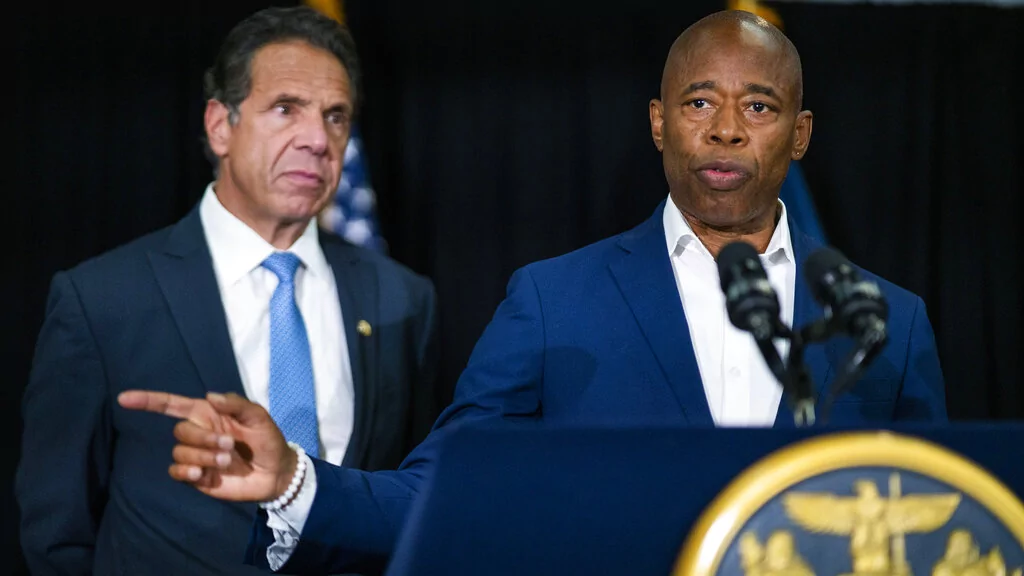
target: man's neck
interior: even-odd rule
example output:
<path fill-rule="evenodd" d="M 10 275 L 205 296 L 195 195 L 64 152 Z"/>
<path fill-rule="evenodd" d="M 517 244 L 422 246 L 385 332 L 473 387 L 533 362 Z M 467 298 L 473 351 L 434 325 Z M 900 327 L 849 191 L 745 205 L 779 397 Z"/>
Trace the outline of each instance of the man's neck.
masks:
<path fill-rule="evenodd" d="M 284 251 L 290 248 L 303 235 L 310 221 L 306 221 L 287 224 L 281 224 L 266 226 L 262 230 L 247 222 L 245 223 L 254 229 L 261 237 L 278 250 Z"/>
<path fill-rule="evenodd" d="M 309 224 L 309 220 L 288 222 L 282 222 L 258 217 L 249 210 L 245 202 L 240 201 L 239 195 L 233 194 L 219 194 L 215 186 L 214 192 L 223 207 L 276 249 L 283 251 L 287 250 L 302 236 Z"/>
<path fill-rule="evenodd" d="M 765 253 L 770 242 L 782 213 L 781 205 L 777 205 L 776 211 L 767 213 L 766 217 L 740 227 L 714 227 L 703 222 L 698 218 L 680 209 L 682 215 L 697 237 L 716 260 L 721 249 L 732 242 L 741 241 L 751 244 L 761 254 Z"/>

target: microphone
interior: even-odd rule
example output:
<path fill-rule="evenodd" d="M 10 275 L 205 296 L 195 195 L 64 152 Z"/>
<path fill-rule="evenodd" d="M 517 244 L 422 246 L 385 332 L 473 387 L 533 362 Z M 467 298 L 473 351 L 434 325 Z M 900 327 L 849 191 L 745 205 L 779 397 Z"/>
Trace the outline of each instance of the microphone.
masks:
<path fill-rule="evenodd" d="M 814 298 L 824 306 L 826 318 L 832 325 L 833 330 L 843 331 L 859 341 L 884 337 L 888 315 L 888 305 L 877 284 L 863 279 L 849 261 L 839 252 L 831 248 L 822 248 L 809 256 L 805 263 L 805 276 Z"/>
<path fill-rule="evenodd" d="M 737 328 L 751 333 L 769 368 L 794 404 L 796 424 L 813 423 L 815 419 L 814 410 L 813 387 L 801 366 L 795 374 L 783 363 L 773 342 L 774 337 L 791 339 L 791 359 L 800 357 L 802 343 L 797 335 L 781 322 L 778 296 L 772 287 L 756 250 L 748 243 L 737 241 L 724 246 L 719 253 L 717 260 L 721 288 L 726 297 L 726 307 L 730 321 Z"/>
<path fill-rule="evenodd" d="M 717 259 L 721 287 L 726 297 L 726 307 L 730 320 L 737 328 L 751 333 L 758 342 L 769 341 L 779 333 L 781 324 L 779 319 L 780 307 L 777 295 L 769 282 L 756 250 L 750 244 L 740 241 L 731 243 L 722 248 Z"/>
<path fill-rule="evenodd" d="M 888 304 L 877 283 L 863 279 L 851 263 L 839 252 L 830 248 L 823 248 L 810 255 L 805 263 L 805 275 L 813 296 L 825 309 L 825 328 L 821 333 L 845 332 L 857 342 L 839 375 L 833 383 L 825 408 L 826 414 L 834 400 L 852 385 L 882 349 L 887 340 Z"/>

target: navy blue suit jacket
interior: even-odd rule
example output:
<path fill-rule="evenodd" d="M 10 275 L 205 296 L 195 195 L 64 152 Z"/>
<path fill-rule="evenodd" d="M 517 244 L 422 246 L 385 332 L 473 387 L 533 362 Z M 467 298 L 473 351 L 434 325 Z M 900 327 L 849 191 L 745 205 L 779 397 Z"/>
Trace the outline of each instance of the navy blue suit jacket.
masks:
<path fill-rule="evenodd" d="M 243 561 L 256 510 L 255 505 L 232 504 L 212 499 L 168 476 L 175 421 L 164 416 L 121 409 L 116 403 L 117 394 L 126 389 L 156 389 L 199 398 L 209 391 L 244 394 L 209 253 L 197 209 L 178 223 L 54 276 L 30 380 L 25 393 L 23 449 L 16 480 L 16 493 L 21 515 L 21 543 L 33 574 L 215 574 L 258 573 Z M 385 257 L 323 233 L 321 247 L 335 275 L 344 320 L 355 391 L 355 423 L 344 465 L 359 468 L 392 470 L 429 431 L 439 412 L 434 387 L 435 294 L 431 282 Z M 359 320 L 370 322 L 373 334 L 364 337 L 355 329 Z"/>
<path fill-rule="evenodd" d="M 505 298 L 479 341 L 457 385 L 454 402 L 441 414 L 431 434 L 396 471 L 369 473 L 314 461 L 318 482 L 317 494 L 298 546 L 283 571 L 315 573 L 350 569 L 375 558 L 387 557 L 421 484 L 431 476 L 442 439 L 459 424 L 516 420 L 560 426 L 591 427 L 650 427 L 713 426 L 666 246 L 661 204 L 649 220 L 628 232 L 553 259 L 528 265 L 514 273 Z M 837 425 L 884 423 L 897 420 L 946 422 L 944 385 L 931 328 L 921 298 L 864 271 L 880 285 L 890 305 L 890 341 L 856 386 L 835 405 L 830 422 Z M 799 327 L 823 314 L 803 284 L 800 263 L 820 245 L 799 231 L 790 221 L 794 250 L 798 263 L 794 324 Z M 834 378 L 833 369 L 842 363 L 851 343 L 838 340 L 809 348 L 804 357 L 820 393 Z M 266 566 L 266 547 L 273 539 L 266 526 L 257 523 L 248 562 Z M 775 426 L 793 426 L 793 415 L 783 401 Z"/>

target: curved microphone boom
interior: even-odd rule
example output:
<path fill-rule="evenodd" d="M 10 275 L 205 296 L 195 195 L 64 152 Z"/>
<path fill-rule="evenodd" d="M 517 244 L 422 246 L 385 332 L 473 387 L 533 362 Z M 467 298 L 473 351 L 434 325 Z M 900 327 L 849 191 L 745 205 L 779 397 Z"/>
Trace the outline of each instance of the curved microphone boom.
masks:
<path fill-rule="evenodd" d="M 793 404 L 797 425 L 812 424 L 815 420 L 813 390 L 804 370 L 793 371 L 783 362 L 773 342 L 775 338 L 791 339 L 791 354 L 802 345 L 797 336 L 780 320 L 780 306 L 778 297 L 771 285 L 756 250 L 750 244 L 743 242 L 733 242 L 722 248 L 717 259 L 721 287 L 726 297 L 726 308 L 731 323 L 738 328 L 751 333 L 769 368 L 782 385 Z"/>

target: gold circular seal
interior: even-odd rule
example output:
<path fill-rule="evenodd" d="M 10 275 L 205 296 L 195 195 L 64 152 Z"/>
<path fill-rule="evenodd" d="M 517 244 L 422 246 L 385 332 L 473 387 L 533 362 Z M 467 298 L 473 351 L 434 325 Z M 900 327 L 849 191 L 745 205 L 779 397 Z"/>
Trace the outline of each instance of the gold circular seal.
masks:
<path fill-rule="evenodd" d="M 969 502 L 1002 534 L 1007 560 L 1020 560 L 1024 544 L 1024 506 L 1004 484 L 969 459 L 931 442 L 890 432 L 846 432 L 825 435 L 786 446 L 749 467 L 719 494 L 694 525 L 675 564 L 672 576 L 715 576 L 721 573 L 813 575 L 815 567 L 797 552 L 798 533 L 842 535 L 841 548 L 842 564 L 854 568 L 844 576 L 911 573 L 903 535 L 933 531 L 947 524 L 961 503 Z M 991 574 L 1022 575 L 1021 568 L 1006 567 L 998 545 L 983 554 L 970 529 L 946 527 L 941 543 L 927 543 L 931 555 L 938 558 L 932 566 L 914 567 L 914 574 Z M 850 473 L 855 477 L 861 469 L 889 475 L 889 494 L 883 497 L 876 481 L 852 479 L 854 496 L 819 490 L 811 492 L 792 490 L 796 485 L 832 473 Z M 793 527 L 756 535 L 756 530 L 744 530 L 755 516 L 771 502 L 779 502 L 775 510 L 783 510 Z M 912 474 L 947 485 L 951 489 L 928 494 L 901 494 L 901 473 Z M 818 572 L 834 574 L 844 572 L 828 561 L 832 565 Z M 729 567 L 723 571 L 723 561 L 730 550 Z"/>

